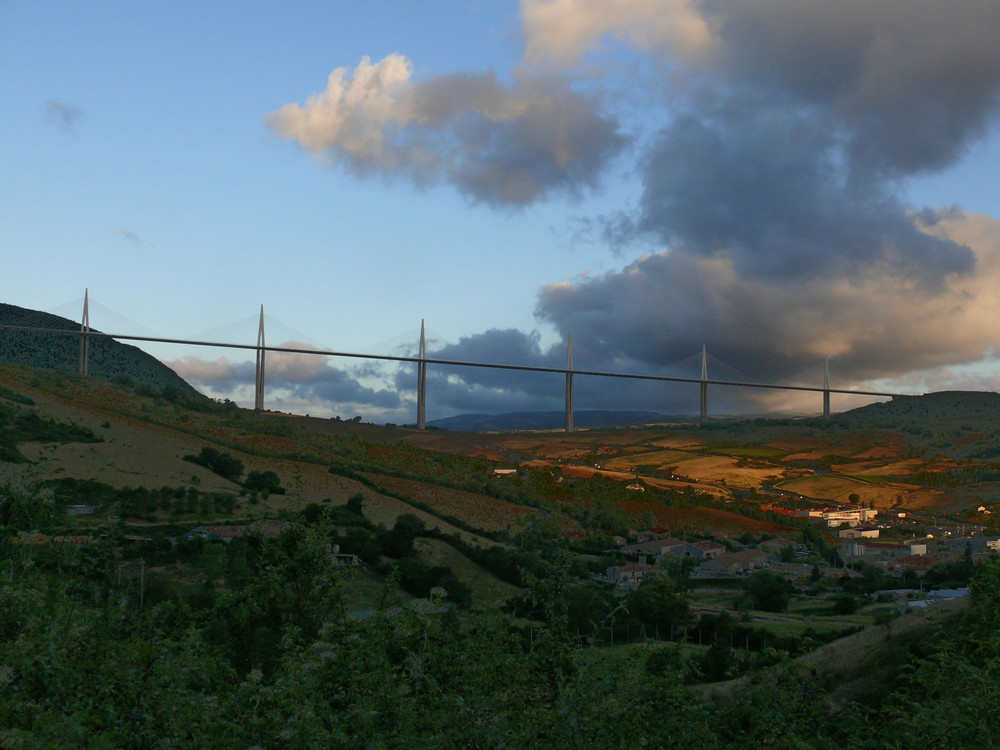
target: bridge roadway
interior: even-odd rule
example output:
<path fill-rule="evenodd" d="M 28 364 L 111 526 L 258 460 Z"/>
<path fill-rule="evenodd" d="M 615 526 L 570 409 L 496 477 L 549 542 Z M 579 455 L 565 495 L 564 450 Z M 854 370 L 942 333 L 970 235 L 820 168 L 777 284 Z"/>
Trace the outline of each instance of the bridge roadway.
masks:
<path fill-rule="evenodd" d="M 80 373 L 86 375 L 90 339 L 95 337 L 127 341 L 150 342 L 253 351 L 257 356 L 255 409 L 262 410 L 264 401 L 264 355 L 268 352 L 312 355 L 413 363 L 417 365 L 418 378 L 417 397 L 417 428 L 424 429 L 426 381 L 426 366 L 430 364 L 448 366 L 559 374 L 566 377 L 566 432 L 573 432 L 573 377 L 577 375 L 663 382 L 700 383 L 701 415 L 702 424 L 708 421 L 708 385 L 823 393 L 823 418 L 830 419 L 830 393 L 892 398 L 905 394 L 861 390 L 831 389 L 826 375 L 823 386 L 802 386 L 709 379 L 707 374 L 704 348 L 702 354 L 702 376 L 698 378 L 674 376 L 581 370 L 573 368 L 571 344 L 566 368 L 450 360 L 426 357 L 422 330 L 418 357 L 359 353 L 265 345 L 263 341 L 263 309 L 261 313 L 261 333 L 256 344 L 245 344 L 192 340 L 140 335 L 103 333 L 89 329 L 85 305 L 84 322 L 79 330 L 0 324 L 0 329 L 39 333 L 49 333 L 79 336 L 81 344 Z"/>
<path fill-rule="evenodd" d="M 355 353 L 338 351 L 222 342 L 214 342 L 122 334 L 113 334 L 91 331 L 83 334 L 79 331 L 67 329 L 54 329 L 0 324 L 0 329 L 13 330 L 28 332 L 66 334 L 78 337 L 107 338 L 119 340 L 138 341 L 282 353 L 306 354 L 339 357 L 429 364 L 559 374 L 568 374 L 666 382 L 703 383 L 715 385 L 764 389 L 798 391 L 892 398 L 911 394 L 829 388 L 818 386 L 786 385 L 647 374 L 621 373 L 529 365 L 506 364 L 450 360 L 425 357 Z"/>

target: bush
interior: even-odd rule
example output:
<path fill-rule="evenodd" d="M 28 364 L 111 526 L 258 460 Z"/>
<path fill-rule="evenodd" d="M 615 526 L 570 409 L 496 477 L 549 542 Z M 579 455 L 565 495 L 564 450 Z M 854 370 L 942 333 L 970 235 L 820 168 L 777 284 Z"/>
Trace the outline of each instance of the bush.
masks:
<path fill-rule="evenodd" d="M 843 593 L 838 595 L 834 602 L 833 609 L 834 613 L 840 615 L 848 615 L 853 614 L 858 610 L 859 603 L 856 597 L 848 593 Z"/>
<path fill-rule="evenodd" d="M 252 471 L 248 474 L 243 486 L 249 490 L 258 490 L 265 494 L 284 494 L 284 490 L 280 485 L 280 479 L 276 473 L 272 471 Z"/>
<path fill-rule="evenodd" d="M 223 453 L 211 447 L 205 446 L 197 456 L 191 455 L 184 456 L 183 460 L 204 466 L 223 478 L 236 482 L 245 470 L 242 462 L 227 453 Z"/>
<path fill-rule="evenodd" d="M 773 612 L 784 612 L 787 608 L 793 592 L 793 585 L 779 574 L 771 570 L 762 570 L 753 574 L 746 580 L 744 587 L 748 595 L 752 598 L 755 609 Z"/>

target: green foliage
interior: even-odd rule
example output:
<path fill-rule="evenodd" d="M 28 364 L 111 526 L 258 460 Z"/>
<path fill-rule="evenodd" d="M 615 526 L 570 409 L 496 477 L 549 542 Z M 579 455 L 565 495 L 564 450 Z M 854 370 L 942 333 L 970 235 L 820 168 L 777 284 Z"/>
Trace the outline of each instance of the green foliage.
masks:
<path fill-rule="evenodd" d="M 266 471 L 253 471 L 249 472 L 244 483 L 245 488 L 252 491 L 258 491 L 266 496 L 270 494 L 284 494 L 285 490 L 281 486 L 280 477 L 273 471 L 268 470 Z"/>
<path fill-rule="evenodd" d="M 414 539 L 425 531 L 425 524 L 420 518 L 411 514 L 401 514 L 396 520 L 392 530 L 382 536 L 381 541 L 381 549 L 384 554 L 394 558 L 412 557 L 415 553 L 414 546 Z"/>
<path fill-rule="evenodd" d="M 901 672 L 881 676 L 880 691 L 864 705 L 844 704 L 827 695 L 823 677 L 788 663 L 727 697 L 708 698 L 683 686 L 696 667 L 705 679 L 724 678 L 745 670 L 748 658 L 740 652 L 747 635 L 728 615 L 703 616 L 698 630 L 707 647 L 695 663 L 678 647 L 614 649 L 579 648 L 572 610 L 600 603 L 569 576 L 569 558 L 556 558 L 544 578 L 527 577 L 528 596 L 538 617 L 522 632 L 496 614 L 472 610 L 462 615 L 418 615 L 387 595 L 360 618 L 353 617 L 345 603 L 346 574 L 330 562 L 322 525 L 292 529 L 274 540 L 251 535 L 231 542 L 192 545 L 189 558 L 206 580 L 183 592 L 154 579 L 140 608 L 137 579 L 120 574 L 121 559 L 111 544 L 91 548 L 62 561 L 58 576 L 23 557 L 24 550 L 6 547 L 0 579 L 0 743 L 5 747 L 537 747 L 776 747 L 972 747 L 1000 735 L 1000 718 L 987 707 L 1000 695 L 1000 561 L 983 563 L 972 580 L 972 608 L 912 647 Z M 759 651 L 759 663 L 780 662 L 783 649 L 770 646 Z M 416 578 L 430 577 L 434 569 L 404 560 Z"/>
<path fill-rule="evenodd" d="M 204 446 L 198 455 L 186 455 L 182 459 L 205 467 L 222 477 L 231 481 L 237 482 L 244 471 L 244 464 L 230 454 L 222 452 L 209 446 Z"/>
<path fill-rule="evenodd" d="M 794 589 L 791 583 L 778 573 L 772 570 L 766 569 L 756 572 L 748 577 L 744 583 L 744 589 L 753 602 L 754 609 L 774 612 L 784 612 L 787 608 Z"/>
<path fill-rule="evenodd" d="M 426 598 L 432 596 L 435 588 L 443 589 L 448 600 L 463 607 L 469 607 L 472 602 L 472 590 L 457 578 L 448 566 L 430 566 L 423 562 L 414 558 L 404 558 L 398 563 L 399 581 L 401 587 L 413 595 Z"/>
<path fill-rule="evenodd" d="M 0 385 L 0 398 L 23 405 L 32 406 L 35 404 L 34 400 L 29 397 L 24 395 L 5 386 Z"/>
<path fill-rule="evenodd" d="M 25 410 L 0 404 L 0 461 L 6 461 L 10 463 L 22 463 L 27 461 L 17 448 L 19 443 L 30 442 L 44 442 L 65 443 L 76 442 L 89 443 L 102 442 L 103 438 L 97 436 L 88 428 L 70 423 L 57 422 L 51 418 L 43 417 L 33 410 Z"/>
<path fill-rule="evenodd" d="M 833 606 L 834 613 L 840 615 L 849 615 L 853 614 L 857 611 L 859 604 L 857 598 L 850 594 L 846 593 L 842 593 L 835 598 Z"/>
<path fill-rule="evenodd" d="M 680 592 L 675 582 L 666 575 L 652 575 L 646 577 L 638 588 L 628 596 L 627 604 L 629 612 L 648 627 L 651 631 L 655 630 L 664 637 L 671 633 L 680 634 L 689 624 L 691 616 L 688 596 Z"/>
<path fill-rule="evenodd" d="M 58 371 L 60 378 L 77 373 L 79 363 L 80 339 L 80 323 L 50 314 L 0 303 L 0 323 L 8 325 L 26 325 L 64 330 L 69 333 L 47 333 L 0 329 L 0 361 L 31 367 Z M 209 402 L 174 372 L 153 357 L 134 346 L 123 344 L 107 337 L 90 337 L 90 356 L 88 372 L 95 377 L 110 381 L 125 381 L 142 384 L 153 389 L 158 396 L 161 389 L 171 388 L 180 393 L 191 403 Z"/>

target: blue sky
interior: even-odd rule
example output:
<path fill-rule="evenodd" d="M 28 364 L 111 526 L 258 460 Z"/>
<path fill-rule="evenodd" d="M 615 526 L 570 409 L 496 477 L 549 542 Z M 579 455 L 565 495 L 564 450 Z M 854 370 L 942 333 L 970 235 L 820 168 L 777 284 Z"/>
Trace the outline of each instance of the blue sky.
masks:
<path fill-rule="evenodd" d="M 1000 12 L 993 3 L 968 0 L 942 5 L 891 0 L 832 4 L 815 0 L 524 0 L 516 2 L 83 3 L 0 1 L 0 243 L 5 261 L 0 301 L 60 313 L 89 287 L 92 300 L 165 337 L 193 336 L 265 312 L 302 336 L 276 326 L 269 344 L 302 339 L 339 350 L 360 351 L 417 331 L 422 317 L 447 356 L 560 366 L 571 333 L 577 368 L 665 373 L 704 344 L 723 361 L 754 379 L 817 378 L 817 365 L 829 355 L 834 386 L 920 391 L 952 387 L 997 388 L 992 349 L 1000 338 L 1000 253 L 997 116 L 1000 99 Z M 274 408 L 404 422 L 413 420 L 412 373 L 300 356 L 276 362 L 268 404 Z M 561 407 L 560 379 L 432 371 L 428 415 Z M 245 360 L 230 352 L 147 347 L 211 395 L 252 402 Z M 608 382 L 578 383 L 577 407 L 691 411 L 696 394 Z M 719 394 L 718 410 L 818 409 L 784 394 L 751 401 L 745 394 Z M 95 328 L 119 323 L 92 312 Z"/>

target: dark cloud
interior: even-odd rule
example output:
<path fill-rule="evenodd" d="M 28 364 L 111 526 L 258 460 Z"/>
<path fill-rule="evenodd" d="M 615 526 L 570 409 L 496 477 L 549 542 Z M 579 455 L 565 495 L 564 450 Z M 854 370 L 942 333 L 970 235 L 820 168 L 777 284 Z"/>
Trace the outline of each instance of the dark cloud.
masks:
<path fill-rule="evenodd" d="M 551 410 L 558 399 L 560 376 L 553 374 L 527 373 L 500 369 L 429 364 L 427 393 L 429 408 L 436 414 L 473 411 L 490 413 L 497 411 Z M 435 349 L 427 354 L 433 359 L 542 367 L 565 367 L 567 354 L 563 350 L 561 364 L 555 351 L 542 352 L 537 333 L 527 334 L 514 329 L 494 330 L 463 338 L 459 342 Z M 416 382 L 415 367 L 402 368 L 394 380 L 399 391 L 415 388 Z"/>
<path fill-rule="evenodd" d="M 392 410 L 400 408 L 404 401 L 396 390 L 370 387 L 360 382 L 355 374 L 331 365 L 328 358 L 320 355 L 304 354 L 268 353 L 266 357 L 266 392 L 281 392 L 281 398 L 323 406 L 334 410 L 338 407 L 365 405 L 378 409 Z M 196 387 L 203 387 L 219 393 L 234 392 L 242 388 L 253 387 L 255 380 L 255 365 L 247 362 L 234 363 L 224 358 L 212 361 L 190 356 L 166 364 Z M 295 342 L 284 342 L 281 347 L 302 348 Z"/>
<path fill-rule="evenodd" d="M 823 107 L 845 130 L 848 154 L 855 169 L 898 175 L 944 168 L 961 156 L 970 141 L 985 134 L 1000 106 L 1000 48 L 996 43 L 996 31 L 1000 26 L 1000 5 L 990 0 L 961 0 L 946 3 L 917 0 L 837 0 L 748 0 L 737 2 L 706 0 L 701 7 L 715 25 L 714 70 L 730 82 L 782 93 L 795 102 Z"/>
<path fill-rule="evenodd" d="M 697 5 L 712 31 L 698 49 L 677 57 L 671 77 L 672 111 L 667 123 L 650 139 L 642 160 L 642 195 L 635 212 L 582 224 L 594 237 L 603 226 L 617 251 L 638 235 L 659 242 L 658 251 L 639 258 L 620 271 L 544 287 L 539 296 L 537 315 L 590 351 L 597 369 L 662 369 L 697 352 L 705 342 L 711 353 L 758 380 L 775 382 L 828 356 L 842 385 L 980 359 L 999 334 L 991 293 L 999 245 L 990 220 L 949 210 L 912 209 L 903 198 L 907 178 L 950 166 L 995 123 L 1000 93 L 1000 48 L 991 41 L 1000 23 L 1000 5 L 982 2 L 936 3 L 803 0 L 706 1 Z M 609 18 L 606 27 L 646 46 L 650 38 Z"/>
<path fill-rule="evenodd" d="M 561 373 L 536 373 L 497 369 L 428 364 L 427 398 L 429 418 L 457 413 L 504 413 L 528 411 L 562 411 L 565 406 L 565 376 Z M 673 413 L 697 413 L 699 401 L 698 386 L 596 376 L 578 375 L 574 380 L 575 406 L 580 410 L 601 409 L 608 410 L 637 409 Z M 460 341 L 429 353 L 431 358 L 471 362 L 507 364 L 564 369 L 567 363 L 567 344 L 559 343 L 547 349 L 541 349 L 538 334 L 505 329 L 464 337 Z M 698 377 L 696 362 L 685 368 L 657 368 L 628 357 L 595 350 L 589 346 L 590 338 L 586 334 L 580 344 L 574 343 L 574 361 L 577 370 Z M 416 384 L 415 368 L 407 368 L 396 375 L 395 382 L 399 392 L 413 391 Z M 737 403 L 727 395 L 717 394 L 713 402 L 720 406 Z"/>
<path fill-rule="evenodd" d="M 72 130 L 83 115 L 83 111 L 79 108 L 69 103 L 55 100 L 49 100 L 44 107 L 44 112 L 47 119 L 50 123 L 68 132 Z"/>
<path fill-rule="evenodd" d="M 870 179 L 852 179 L 839 160 L 836 137 L 814 111 L 730 101 L 709 115 L 684 115 L 663 130 L 653 144 L 644 174 L 644 191 L 637 226 L 686 253 L 731 257 L 738 271 L 747 275 L 795 279 L 830 274 L 854 277 L 876 263 L 880 268 L 927 281 L 937 281 L 946 273 L 968 273 L 974 269 L 971 250 L 921 232 L 913 216 L 885 183 Z"/>
<path fill-rule="evenodd" d="M 951 274 L 939 285 L 923 285 L 876 262 L 854 277 L 819 275 L 791 283 L 783 277 L 746 277 L 737 270 L 733 258 L 668 251 L 641 258 L 620 271 L 571 283 L 549 285 L 539 295 L 538 315 L 590 352 L 595 362 L 606 364 L 633 362 L 659 368 L 689 357 L 707 343 L 709 352 L 761 382 L 776 381 L 829 357 L 842 383 L 881 377 L 981 358 L 1000 334 L 991 287 L 1000 281 L 1000 224 L 991 219 L 946 211 L 925 228 L 935 236 L 975 252 L 977 274 Z"/>

